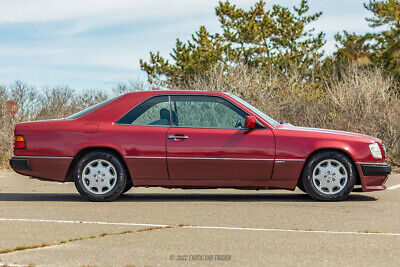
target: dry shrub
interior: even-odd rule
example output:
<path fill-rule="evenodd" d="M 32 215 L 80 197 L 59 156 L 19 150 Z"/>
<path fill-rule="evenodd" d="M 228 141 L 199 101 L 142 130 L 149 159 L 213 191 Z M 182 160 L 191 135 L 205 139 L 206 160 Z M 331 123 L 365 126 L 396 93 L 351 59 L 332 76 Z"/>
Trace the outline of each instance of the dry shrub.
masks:
<path fill-rule="evenodd" d="M 116 87 L 114 88 L 113 89 L 113 94 L 117 95 L 121 95 L 127 93 L 140 91 L 147 90 L 155 90 L 159 89 L 153 84 L 149 84 L 139 80 L 133 80 L 131 81 L 130 81 L 118 83 Z"/>
<path fill-rule="evenodd" d="M 278 71 L 271 70 L 267 72 L 260 69 L 250 69 L 245 66 L 238 66 L 223 70 L 216 68 L 212 69 L 207 77 L 198 76 L 187 84 L 176 86 L 187 89 L 230 92 L 244 99 L 275 119 L 301 126 L 334 129 L 357 132 L 377 137 L 383 140 L 388 149 L 388 157 L 391 163 L 400 164 L 400 149 L 399 145 L 400 133 L 400 99 L 393 91 L 394 80 L 390 77 L 385 76 L 380 69 L 362 69 L 356 66 L 346 66 L 340 72 L 340 77 L 335 74 L 325 78 L 326 83 L 316 78 L 306 77 L 295 71 L 283 74 Z"/>
<path fill-rule="evenodd" d="M 96 104 L 105 100 L 109 97 L 105 92 L 99 91 L 85 91 L 78 93 L 74 90 L 67 87 L 62 87 L 58 88 L 47 89 L 43 94 L 41 94 L 37 101 L 38 103 L 38 107 L 35 116 L 35 120 L 39 120 L 60 118 L 64 118 L 88 107 Z"/>
<path fill-rule="evenodd" d="M 306 77 L 301 73 L 294 71 L 283 74 L 279 71 L 271 70 L 266 72 L 261 69 L 250 69 L 244 66 L 238 66 L 225 70 L 215 68 L 211 69 L 207 77 L 196 76 L 189 84 L 175 86 L 184 89 L 230 92 L 244 99 L 277 120 L 303 126 L 336 129 L 363 133 L 381 138 L 388 147 L 388 156 L 390 161 L 395 164 L 400 164 L 400 103 L 399 96 L 391 89 L 395 83 L 392 78 L 384 75 L 380 69 L 361 69 L 355 66 L 344 67 L 340 72 L 340 77 L 335 74 L 325 77 L 324 83 L 318 78 Z M 7 116 L 1 112 L 0 123 L 0 167 L 8 167 L 8 159 L 12 156 L 12 146 L 13 130 L 16 123 L 30 120 L 62 118 L 111 97 L 103 91 L 89 91 L 77 92 L 68 88 L 49 88 L 45 90 L 37 90 L 22 83 L 18 82 L 10 88 L 0 87 L 0 109 L 5 100 L 15 100 L 19 106 L 19 112 L 13 116 Z M 114 90 L 113 94 L 117 94 L 151 88 L 151 86 L 132 82 L 128 84 L 121 84 Z"/>
<path fill-rule="evenodd" d="M 393 89 L 394 81 L 391 77 L 385 77 L 380 69 L 366 70 L 357 68 L 353 66 L 344 71 L 342 79 L 335 79 L 331 86 L 327 87 L 326 99 L 329 109 L 329 122 L 328 127 L 357 132 L 375 136 L 383 140 L 388 148 L 389 159 L 393 162 L 399 164 L 400 162 L 400 149 L 399 145 L 400 137 L 400 99 Z"/>
<path fill-rule="evenodd" d="M 10 141 L 9 140 L 13 138 L 12 132 L 13 130 L 13 122 L 2 112 L 0 114 L 0 168 L 5 166 L 5 164 L 8 160 L 12 153 Z M 0 111 L 4 110 L 4 104 L 7 98 L 6 92 L 5 88 L 0 87 Z"/>

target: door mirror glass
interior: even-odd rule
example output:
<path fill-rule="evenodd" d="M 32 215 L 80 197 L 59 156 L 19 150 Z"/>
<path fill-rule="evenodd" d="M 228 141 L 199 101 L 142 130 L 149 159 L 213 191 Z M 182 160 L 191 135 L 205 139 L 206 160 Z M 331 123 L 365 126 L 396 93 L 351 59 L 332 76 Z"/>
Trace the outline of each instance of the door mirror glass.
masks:
<path fill-rule="evenodd" d="M 252 129 L 254 129 L 256 126 L 256 120 L 254 116 L 246 116 L 245 119 L 245 128 Z"/>

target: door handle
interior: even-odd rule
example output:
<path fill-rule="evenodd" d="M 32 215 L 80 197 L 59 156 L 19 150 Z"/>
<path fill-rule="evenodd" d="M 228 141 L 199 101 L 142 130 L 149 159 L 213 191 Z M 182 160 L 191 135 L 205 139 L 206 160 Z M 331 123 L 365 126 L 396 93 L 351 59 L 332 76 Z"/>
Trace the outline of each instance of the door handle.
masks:
<path fill-rule="evenodd" d="M 169 135 L 168 138 L 171 139 L 188 139 L 189 137 L 188 136 L 178 135 Z"/>

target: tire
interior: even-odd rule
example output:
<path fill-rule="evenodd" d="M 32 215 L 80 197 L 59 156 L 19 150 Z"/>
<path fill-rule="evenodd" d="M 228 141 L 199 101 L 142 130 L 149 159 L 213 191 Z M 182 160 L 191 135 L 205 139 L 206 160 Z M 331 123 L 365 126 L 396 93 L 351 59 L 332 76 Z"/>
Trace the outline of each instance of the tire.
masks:
<path fill-rule="evenodd" d="M 125 187 L 122 193 L 123 194 L 129 191 L 133 186 L 132 184 L 128 182 Z"/>
<path fill-rule="evenodd" d="M 113 154 L 102 151 L 94 151 L 83 156 L 78 162 L 75 168 L 75 186 L 80 194 L 86 199 L 90 201 L 110 201 L 114 200 L 122 194 L 127 184 L 127 176 L 125 168 L 118 158 Z"/>
<path fill-rule="evenodd" d="M 332 151 L 323 151 L 311 157 L 306 164 L 303 172 L 302 183 L 306 192 L 314 199 L 322 201 L 340 201 L 346 199 L 353 190 L 356 180 L 356 170 L 351 160 L 346 156 L 338 152 Z"/>
<path fill-rule="evenodd" d="M 304 185 L 299 183 L 297 186 L 301 191 L 307 194 L 307 192 L 304 186 Z"/>

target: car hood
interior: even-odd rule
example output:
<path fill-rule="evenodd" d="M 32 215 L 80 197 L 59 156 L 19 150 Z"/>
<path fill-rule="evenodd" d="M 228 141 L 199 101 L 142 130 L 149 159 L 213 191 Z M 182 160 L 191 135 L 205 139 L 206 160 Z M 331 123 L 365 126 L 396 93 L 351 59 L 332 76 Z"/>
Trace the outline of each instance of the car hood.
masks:
<path fill-rule="evenodd" d="M 276 125 L 276 129 L 286 130 L 290 130 L 302 132 L 308 132 L 326 134 L 333 135 L 337 135 L 365 139 L 372 142 L 381 142 L 381 140 L 375 137 L 370 136 L 362 134 L 350 132 L 334 130 L 317 128 L 302 127 L 296 126 L 289 124 L 281 124 L 277 126 Z"/>

